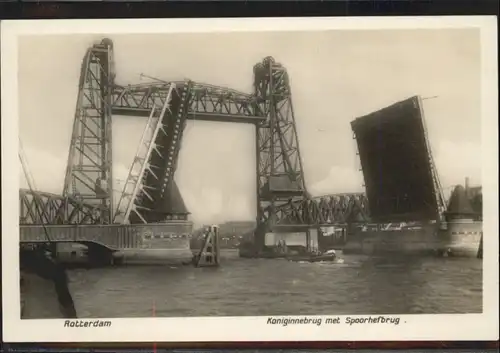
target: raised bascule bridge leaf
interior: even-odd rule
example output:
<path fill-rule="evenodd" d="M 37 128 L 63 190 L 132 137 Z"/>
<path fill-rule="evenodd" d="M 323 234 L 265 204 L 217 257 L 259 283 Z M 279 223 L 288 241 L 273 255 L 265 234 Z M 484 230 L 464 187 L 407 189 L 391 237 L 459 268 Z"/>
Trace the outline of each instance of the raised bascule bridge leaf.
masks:
<path fill-rule="evenodd" d="M 373 222 L 384 223 L 394 222 L 439 220 L 444 209 L 444 203 L 441 188 L 435 167 L 427 136 L 421 98 L 415 96 L 354 120 L 350 123 L 356 139 L 369 205 L 369 213 Z"/>

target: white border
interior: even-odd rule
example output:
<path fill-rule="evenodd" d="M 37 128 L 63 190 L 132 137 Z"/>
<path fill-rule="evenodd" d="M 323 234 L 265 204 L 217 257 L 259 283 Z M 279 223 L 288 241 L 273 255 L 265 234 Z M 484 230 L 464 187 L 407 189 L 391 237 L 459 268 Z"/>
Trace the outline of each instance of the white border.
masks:
<path fill-rule="evenodd" d="M 300 340 L 307 341 L 326 340 L 498 340 L 498 178 L 497 35 L 495 17 L 471 17 L 340 18 L 197 19 L 151 20 L 91 20 L 1 21 L 2 133 L 1 139 L 2 187 L 2 229 L 3 335 L 5 341 L 16 342 L 39 341 L 49 342 L 82 341 L 276 341 Z M 140 33 L 239 31 L 311 31 L 341 29 L 347 30 L 376 29 L 434 29 L 474 27 L 480 29 L 482 49 L 482 123 L 484 222 L 485 241 L 483 275 L 483 314 L 455 315 L 403 315 L 400 320 L 405 323 L 397 326 L 391 325 L 292 325 L 285 327 L 277 325 L 266 325 L 265 317 L 112 319 L 112 326 L 107 328 L 64 328 L 62 320 L 20 320 L 18 254 L 18 181 L 16 148 L 18 131 L 17 40 L 19 35 L 76 34 L 107 34 Z"/>

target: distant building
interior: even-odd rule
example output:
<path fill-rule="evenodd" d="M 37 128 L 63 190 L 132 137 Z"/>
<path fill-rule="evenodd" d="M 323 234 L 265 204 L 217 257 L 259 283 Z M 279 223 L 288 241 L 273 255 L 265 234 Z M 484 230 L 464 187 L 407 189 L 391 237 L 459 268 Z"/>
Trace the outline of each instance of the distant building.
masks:
<path fill-rule="evenodd" d="M 447 205 L 446 217 L 449 221 L 450 218 L 471 218 L 477 220 L 482 220 L 482 186 L 477 186 L 471 187 L 469 184 L 469 178 L 465 178 L 465 186 L 458 185 L 454 188 Z"/>
<path fill-rule="evenodd" d="M 482 186 L 470 186 L 469 183 L 469 178 L 466 178 L 465 181 L 465 190 L 466 194 L 469 199 L 473 199 L 473 198 L 478 196 L 482 196 Z"/>
<path fill-rule="evenodd" d="M 482 186 L 470 186 L 469 183 L 469 178 L 465 178 L 465 194 L 469 201 L 472 208 L 478 219 L 482 219 L 483 208 L 482 205 Z"/>
<path fill-rule="evenodd" d="M 448 221 L 457 218 L 466 218 L 473 217 L 474 211 L 470 203 L 470 201 L 466 193 L 466 189 L 461 185 L 457 185 L 453 191 L 449 200 L 446 213 L 447 219 Z"/>

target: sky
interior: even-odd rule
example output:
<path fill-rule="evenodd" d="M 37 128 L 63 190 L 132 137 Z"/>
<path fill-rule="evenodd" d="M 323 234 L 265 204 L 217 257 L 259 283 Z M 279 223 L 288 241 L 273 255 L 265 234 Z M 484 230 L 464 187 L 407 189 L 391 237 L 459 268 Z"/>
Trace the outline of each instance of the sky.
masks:
<path fill-rule="evenodd" d="M 446 194 L 468 176 L 473 184 L 481 184 L 480 36 L 477 29 L 425 29 L 421 30 L 346 30 L 286 32 L 128 35 L 112 35 L 117 84 L 131 84 L 145 82 L 140 73 L 164 80 L 190 80 L 252 92 L 253 65 L 270 55 L 287 68 L 290 78 L 296 122 L 307 188 L 313 195 L 363 191 L 363 179 L 350 125 L 353 119 L 415 95 L 438 98 L 424 100 L 425 117 L 431 147 L 440 180 Z M 20 136 L 28 164 L 38 190 L 60 194 L 62 190 L 76 103 L 80 66 L 87 47 L 107 36 L 88 35 L 26 36 L 19 39 L 19 86 Z M 194 221 L 200 223 L 255 219 L 255 146 L 253 125 L 190 121 L 186 128 L 175 178 Z M 113 149 L 115 190 L 122 188 L 147 119 L 116 116 L 113 121 Z M 20 172 L 21 187 L 26 187 L 25 176 Z"/>

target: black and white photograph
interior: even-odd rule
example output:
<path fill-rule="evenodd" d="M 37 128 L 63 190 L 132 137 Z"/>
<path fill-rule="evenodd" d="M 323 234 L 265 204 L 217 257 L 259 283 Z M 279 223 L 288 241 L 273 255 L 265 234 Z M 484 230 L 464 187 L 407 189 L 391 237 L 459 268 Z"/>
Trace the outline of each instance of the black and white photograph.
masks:
<path fill-rule="evenodd" d="M 354 19 L 347 21 L 280 19 L 281 29 L 274 21 L 188 20 L 99 20 L 2 23 L 2 208 L 8 212 L 2 221 L 4 332 L 14 339 L 87 340 L 198 340 L 395 339 L 498 338 L 498 175 L 496 21 L 484 16 L 458 19 Z"/>

